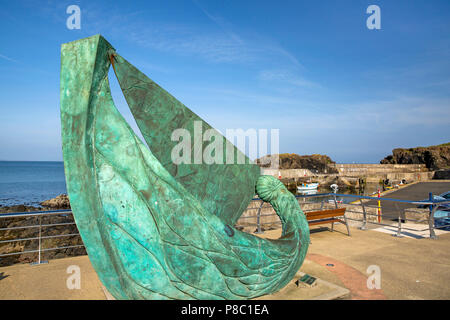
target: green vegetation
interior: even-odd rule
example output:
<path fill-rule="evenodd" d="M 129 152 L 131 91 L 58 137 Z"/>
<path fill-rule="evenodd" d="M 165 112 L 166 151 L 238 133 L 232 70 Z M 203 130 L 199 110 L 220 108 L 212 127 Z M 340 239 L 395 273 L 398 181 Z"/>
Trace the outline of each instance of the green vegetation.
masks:
<path fill-rule="evenodd" d="M 435 146 L 438 147 L 450 146 L 450 142 L 446 143 L 445 143 L 438 145 Z"/>

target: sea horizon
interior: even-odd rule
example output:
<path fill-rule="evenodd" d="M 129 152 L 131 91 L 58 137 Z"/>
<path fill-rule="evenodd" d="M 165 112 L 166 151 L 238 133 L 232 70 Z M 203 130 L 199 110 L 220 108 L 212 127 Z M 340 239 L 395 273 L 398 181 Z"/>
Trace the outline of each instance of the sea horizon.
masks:
<path fill-rule="evenodd" d="M 40 206 L 40 202 L 51 199 L 59 195 L 67 192 L 66 188 L 63 161 L 20 161 L 0 160 L 0 206 L 26 205 L 31 206 Z"/>

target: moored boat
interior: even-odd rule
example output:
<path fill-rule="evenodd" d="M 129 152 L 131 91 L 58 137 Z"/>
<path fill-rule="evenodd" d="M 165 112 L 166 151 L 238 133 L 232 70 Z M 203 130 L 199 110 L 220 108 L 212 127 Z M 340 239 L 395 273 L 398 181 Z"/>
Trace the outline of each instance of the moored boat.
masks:
<path fill-rule="evenodd" d="M 297 190 L 299 191 L 316 190 L 318 188 L 319 184 L 320 183 L 302 183 L 302 185 L 301 186 L 297 186 Z"/>

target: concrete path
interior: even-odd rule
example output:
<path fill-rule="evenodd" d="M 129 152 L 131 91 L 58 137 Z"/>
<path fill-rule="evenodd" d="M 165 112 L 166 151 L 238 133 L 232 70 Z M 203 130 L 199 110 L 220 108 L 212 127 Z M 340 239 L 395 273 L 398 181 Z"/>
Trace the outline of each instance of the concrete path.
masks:
<path fill-rule="evenodd" d="M 23 264 L 18 264 L 0 268 L 0 299 L 18 299 L 71 300 L 75 299 L 80 300 L 88 299 L 93 300 L 105 299 L 105 295 L 100 281 L 87 256 L 80 256 L 68 258 L 50 260 L 48 264 L 35 265 Z M 79 267 L 80 281 L 78 290 L 76 280 L 74 277 Z"/>
<path fill-rule="evenodd" d="M 398 190 L 394 190 L 383 196 L 383 197 L 396 199 L 418 201 L 428 199 L 430 191 L 434 195 L 438 195 L 450 190 L 450 181 L 442 182 L 436 182 L 419 182 L 402 188 Z M 403 210 L 407 208 L 416 208 L 416 205 L 398 203 L 391 201 L 381 201 L 383 219 L 388 220 L 397 219 L 400 211 L 401 216 L 404 220 L 404 215 Z M 365 203 L 366 205 L 377 206 L 377 200 L 371 200 Z"/>
<path fill-rule="evenodd" d="M 430 233 L 429 229 L 428 224 L 424 224 L 410 223 L 406 222 L 401 224 L 401 229 L 400 236 L 405 237 L 417 239 L 422 239 L 430 237 Z M 386 233 L 393 236 L 398 234 L 398 223 L 393 223 L 389 226 L 383 226 L 372 229 L 374 231 Z M 446 234 L 450 234 L 450 231 L 443 230 L 439 229 L 435 229 L 435 235 L 440 236 Z"/>
<path fill-rule="evenodd" d="M 350 290 L 351 299 L 382 299 L 383 295 L 387 299 L 450 299 L 450 233 L 442 234 L 438 240 L 429 239 L 398 238 L 387 234 L 370 230 L 364 231 L 351 227 L 351 237 L 347 236 L 345 226 L 336 224 L 334 233 L 327 230 L 311 233 L 311 239 L 312 243 L 309 248 L 307 259 L 325 268 L 340 280 L 339 284 Z M 381 289 L 367 289 L 367 278 L 379 267 L 381 278 Z M 277 238 L 281 234 L 279 230 L 265 232 L 264 237 Z M 326 273 L 322 273 L 323 279 L 331 282 L 336 281 Z"/>

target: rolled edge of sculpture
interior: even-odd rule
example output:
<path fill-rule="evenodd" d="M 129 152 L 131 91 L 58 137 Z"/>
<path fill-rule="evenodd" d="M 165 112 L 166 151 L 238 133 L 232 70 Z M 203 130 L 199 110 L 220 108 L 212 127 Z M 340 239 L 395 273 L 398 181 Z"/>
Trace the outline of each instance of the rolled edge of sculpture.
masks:
<path fill-rule="evenodd" d="M 147 139 L 148 147 L 136 136 L 114 105 L 110 91 L 108 75 L 113 47 L 102 37 L 98 35 L 62 45 L 61 54 L 61 114 L 63 151 L 67 188 L 75 220 L 92 264 L 103 284 L 116 299 L 248 299 L 278 291 L 290 281 L 303 263 L 309 243 L 309 230 L 307 221 L 294 196 L 276 178 L 249 174 L 253 167 L 238 166 L 231 171 L 238 181 L 239 170 L 244 170 L 250 177 L 255 176 L 257 194 L 272 205 L 283 223 L 282 237 L 277 240 L 263 239 L 235 229 L 230 222 L 236 220 L 237 212 L 215 214 L 209 210 L 213 194 L 193 192 L 172 175 L 152 152 L 151 139 Z M 239 214 L 243 205 L 252 199 L 245 190 L 240 199 L 235 191 L 229 195 L 225 186 L 222 198 L 240 202 L 235 207 Z M 199 170 L 195 179 L 209 178 Z M 215 183 L 230 176 L 210 178 Z"/>

